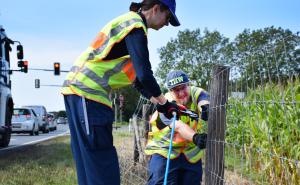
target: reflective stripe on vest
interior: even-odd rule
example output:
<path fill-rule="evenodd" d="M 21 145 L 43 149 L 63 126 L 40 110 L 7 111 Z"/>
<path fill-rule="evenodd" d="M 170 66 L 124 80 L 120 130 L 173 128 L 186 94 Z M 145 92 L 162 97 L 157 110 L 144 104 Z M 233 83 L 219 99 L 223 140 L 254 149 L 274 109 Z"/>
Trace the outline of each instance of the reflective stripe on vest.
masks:
<path fill-rule="evenodd" d="M 145 152 L 147 155 L 151 155 L 155 153 L 159 154 L 167 158 L 169 144 L 170 140 L 170 132 L 171 130 L 168 126 L 161 130 L 157 129 L 156 122 L 159 118 L 157 111 L 152 117 L 150 121 L 152 131 L 153 132 L 149 133 L 147 146 L 146 147 Z M 177 140 L 173 140 L 173 148 L 171 154 L 171 159 L 178 157 L 182 152 L 186 156 L 187 160 L 191 163 L 195 163 L 199 161 L 203 156 L 203 150 L 200 150 L 193 142 L 186 141 L 182 138 L 178 137 Z M 192 86 L 190 91 L 192 102 L 189 108 L 193 111 L 200 113 L 197 107 L 197 100 L 199 96 L 203 89 Z M 185 116 L 180 116 L 180 120 L 188 124 L 191 128 L 197 132 L 199 132 L 202 127 L 201 122 L 197 123 L 196 121 L 191 121 L 189 117 Z M 166 95 L 169 101 L 171 101 L 170 96 Z"/>
<path fill-rule="evenodd" d="M 109 42 L 109 38 L 112 38 L 118 35 L 121 31 L 130 26 L 134 24 L 135 23 L 140 23 L 141 21 L 141 19 L 137 19 L 136 18 L 132 19 L 122 23 L 116 27 L 112 29 L 111 30 L 107 36 L 103 35 L 104 34 L 99 34 L 99 35 L 96 39 L 92 45 L 94 49 L 95 47 L 98 48 L 94 50 L 89 54 L 88 59 L 89 60 L 93 60 L 95 57 L 97 55 L 104 51 L 105 47 L 106 49 Z M 97 43 L 102 43 L 102 45 L 100 48 Z"/>
<path fill-rule="evenodd" d="M 135 78 L 135 72 L 129 54 L 116 59 L 110 60 L 103 60 L 109 53 L 111 49 L 115 44 L 120 42 L 134 28 L 142 28 L 147 36 L 147 29 L 143 22 L 142 18 L 136 12 L 130 12 L 113 20 L 104 27 L 91 45 L 77 60 L 71 70 L 68 74 L 64 83 L 62 91 L 62 94 L 76 94 L 104 104 L 110 107 L 113 106 L 109 98 L 109 94 L 111 90 L 123 87 L 132 83 Z"/>

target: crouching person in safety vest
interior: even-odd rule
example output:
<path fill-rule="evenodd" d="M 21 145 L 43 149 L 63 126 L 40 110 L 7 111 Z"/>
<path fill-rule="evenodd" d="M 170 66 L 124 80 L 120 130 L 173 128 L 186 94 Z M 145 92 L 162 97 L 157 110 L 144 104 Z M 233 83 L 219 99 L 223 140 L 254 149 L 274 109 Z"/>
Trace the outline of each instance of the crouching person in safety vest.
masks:
<path fill-rule="evenodd" d="M 199 185 L 202 180 L 202 164 L 201 160 L 206 144 L 206 140 L 207 134 L 203 133 L 203 127 L 208 119 L 208 114 L 209 96 L 205 90 L 194 86 L 190 86 L 188 77 L 183 71 L 172 71 L 167 76 L 167 85 L 169 92 L 164 96 L 170 101 L 175 101 L 180 107 L 185 106 L 189 110 L 198 114 L 199 119 L 196 119 L 186 114 L 178 112 L 179 116 L 175 122 L 175 131 L 173 141 L 173 146 L 170 157 L 171 161 L 170 162 L 168 178 L 167 180 L 168 184 L 187 185 Z M 151 117 L 150 124 L 151 129 L 148 135 L 148 142 L 145 151 L 146 154 L 151 156 L 148 167 L 149 173 L 148 185 L 159 185 L 163 184 L 170 140 L 172 120 L 167 118 L 165 115 L 156 111 Z"/>

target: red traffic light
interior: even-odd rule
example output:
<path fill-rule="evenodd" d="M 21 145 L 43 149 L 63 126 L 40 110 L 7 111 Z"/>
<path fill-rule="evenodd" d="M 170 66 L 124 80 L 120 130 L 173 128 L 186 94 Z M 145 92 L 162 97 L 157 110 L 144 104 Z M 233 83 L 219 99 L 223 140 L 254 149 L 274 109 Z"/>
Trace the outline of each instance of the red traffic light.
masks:
<path fill-rule="evenodd" d="M 60 63 L 56 62 L 55 64 L 54 62 L 54 75 L 60 75 Z"/>
<path fill-rule="evenodd" d="M 28 73 L 28 63 L 29 65 L 28 61 L 22 61 L 21 64 L 22 62 L 22 66 L 21 71 L 25 73 Z"/>

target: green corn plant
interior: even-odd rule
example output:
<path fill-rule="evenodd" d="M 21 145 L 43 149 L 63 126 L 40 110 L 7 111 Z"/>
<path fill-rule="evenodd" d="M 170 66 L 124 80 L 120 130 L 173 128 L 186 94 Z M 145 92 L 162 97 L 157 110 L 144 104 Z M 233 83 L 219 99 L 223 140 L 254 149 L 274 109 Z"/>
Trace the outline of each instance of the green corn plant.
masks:
<path fill-rule="evenodd" d="M 244 169 L 241 171 L 245 173 L 250 172 L 258 174 L 258 178 L 252 178 L 258 182 L 263 180 L 273 184 L 300 184 L 300 165 L 299 163 L 300 157 L 300 85 L 299 80 L 287 83 L 285 86 L 271 84 L 267 84 L 263 87 L 258 87 L 255 89 L 248 89 L 247 95 L 243 100 L 231 98 L 228 100 L 226 112 L 227 121 L 226 136 L 226 142 L 232 145 L 235 145 L 237 156 L 244 160 Z"/>

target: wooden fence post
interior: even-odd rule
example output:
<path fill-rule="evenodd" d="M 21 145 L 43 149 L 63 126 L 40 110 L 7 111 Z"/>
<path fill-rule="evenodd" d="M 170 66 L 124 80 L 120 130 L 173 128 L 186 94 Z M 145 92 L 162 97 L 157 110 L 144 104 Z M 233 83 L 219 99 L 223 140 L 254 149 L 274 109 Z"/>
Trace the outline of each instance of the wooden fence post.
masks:
<path fill-rule="evenodd" d="M 132 124 L 133 122 L 134 136 L 134 163 L 139 162 L 137 161 L 141 162 L 145 161 L 144 159 L 144 155 L 142 155 L 143 150 L 142 147 L 140 138 L 139 127 L 137 116 L 138 115 L 133 115 L 133 119 Z"/>
<path fill-rule="evenodd" d="M 205 185 L 224 185 L 224 154 L 225 136 L 226 114 L 226 103 L 228 96 L 229 69 L 228 67 L 222 66 L 215 66 L 213 70 L 211 83 L 210 90 L 210 106 L 209 110 L 208 131 L 205 166 Z"/>
<path fill-rule="evenodd" d="M 143 106 L 142 119 L 144 123 L 144 128 L 143 132 L 144 132 L 143 134 L 146 141 L 147 141 L 148 137 L 149 127 L 149 119 L 150 113 L 149 108 L 150 110 L 150 105 L 148 104 L 144 104 Z"/>

